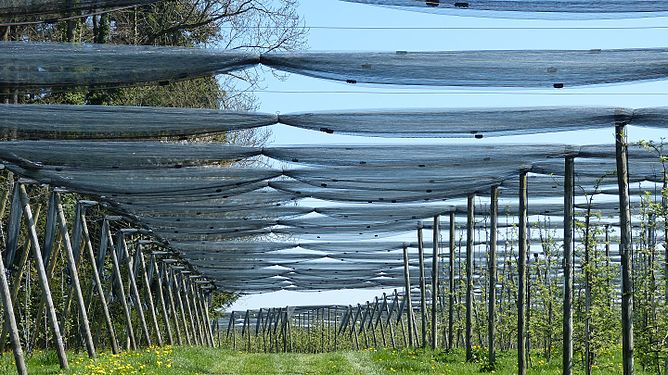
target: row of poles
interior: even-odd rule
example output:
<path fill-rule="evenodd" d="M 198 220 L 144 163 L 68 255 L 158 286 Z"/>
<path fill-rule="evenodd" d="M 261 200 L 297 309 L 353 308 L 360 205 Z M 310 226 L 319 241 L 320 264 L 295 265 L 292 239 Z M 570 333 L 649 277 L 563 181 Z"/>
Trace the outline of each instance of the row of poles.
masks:
<path fill-rule="evenodd" d="M 342 312 L 337 308 L 333 322 L 339 326 L 334 337 L 339 337 L 346 328 L 359 324 L 357 333 L 367 339 L 371 334 L 376 344 L 376 331 L 370 321 L 380 321 L 382 314 L 389 323 L 391 314 L 396 314 L 398 325 L 404 315 L 407 327 L 401 325 L 407 346 L 428 345 L 435 349 L 439 345 L 437 312 L 438 302 L 438 249 L 439 217 L 435 216 L 433 225 L 434 243 L 431 276 L 431 301 L 427 300 L 422 225 L 418 226 L 419 279 L 421 322 L 421 340 L 419 339 L 411 295 L 411 280 L 409 272 L 408 245 L 404 245 L 403 250 L 405 290 L 402 299 L 401 307 L 388 307 L 386 297 L 366 308 L 359 304 L 357 310 L 351 306 Z M 615 126 L 616 158 L 619 198 L 619 221 L 621 268 L 621 306 L 623 371 L 625 375 L 634 374 L 633 341 L 633 306 L 631 220 L 629 192 L 627 144 L 624 133 L 626 124 L 620 122 Z M 564 165 L 563 270 L 563 327 L 562 374 L 569 375 L 573 373 L 573 341 L 574 207 L 575 169 L 574 156 L 566 156 Z M 517 371 L 519 375 L 526 375 L 528 359 L 528 313 L 527 309 L 528 277 L 528 185 L 527 172 L 522 172 L 519 177 L 517 308 Z M 497 280 L 498 186 L 493 186 L 490 191 L 488 276 L 487 327 L 488 362 L 491 367 L 495 365 L 497 297 L 496 288 Z M 473 263 L 475 220 L 475 194 L 468 194 L 467 204 L 465 279 L 465 329 L 464 338 L 467 360 L 473 359 L 473 324 L 474 296 Z M 300 327 L 299 318 L 288 314 L 289 308 L 266 311 L 264 317 L 256 312 L 256 337 L 264 337 L 269 331 L 281 333 L 284 348 L 291 347 L 292 339 L 289 334 L 289 326 L 294 325 L 308 331 L 312 327 L 311 323 Z M 453 307 L 455 292 L 455 214 L 451 213 L 449 219 L 448 305 Z M 451 349 L 454 339 L 454 310 L 449 308 L 447 320 L 448 329 L 442 330 L 446 345 Z M 247 337 L 246 347 L 251 348 L 250 311 L 246 311 L 242 325 L 242 337 Z M 229 319 L 226 337 L 236 347 L 236 324 L 234 311 Z M 358 335 L 353 335 L 354 328 L 349 328 L 352 348 L 359 348 Z M 322 332 L 330 331 L 330 318 L 321 318 L 329 327 Z M 282 321 L 285 327 L 277 331 L 277 321 Z M 400 326 L 381 325 L 384 330 Z M 274 321 L 273 331 L 267 323 Z M 392 346 L 396 336 L 392 332 Z M 385 333 L 381 332 L 385 344 Z M 431 332 L 427 334 L 427 326 Z"/>
<path fill-rule="evenodd" d="M 68 369 L 68 364 L 63 333 L 73 300 L 78 308 L 78 329 L 89 357 L 96 357 L 96 344 L 92 334 L 90 318 L 95 304 L 103 313 L 95 318 L 104 320 L 108 340 L 98 339 L 98 345 L 108 344 L 114 354 L 120 352 L 116 319 L 111 316 L 110 308 L 114 302 L 121 304 L 123 316 L 121 328 L 125 337 L 125 348 L 135 350 L 142 346 L 171 344 L 215 346 L 209 312 L 212 285 L 200 275 L 195 274 L 182 265 L 155 241 L 149 240 L 146 230 L 122 228 L 112 232 L 113 227 L 120 226 L 123 218 L 119 216 L 103 216 L 97 238 L 90 234 L 87 213 L 97 202 L 85 200 L 77 201 L 74 225 L 68 224 L 62 202 L 62 190 L 55 189 L 50 193 L 45 228 L 42 240 L 38 232 L 38 224 L 26 188 L 32 181 L 18 179 L 7 191 L 12 193 L 7 235 L 0 233 L 6 249 L 0 261 L 0 288 L 5 318 L 0 345 L 4 345 L 4 338 L 9 334 L 18 374 L 27 374 L 27 369 L 16 317 L 18 292 L 22 277 L 29 273 L 30 246 L 42 294 L 39 310 L 46 314 L 61 369 Z M 59 248 L 62 244 L 70 282 L 64 311 L 57 312 L 50 286 L 57 262 L 55 258 Z M 92 276 L 89 296 L 85 298 L 78 271 L 83 266 L 89 268 Z M 22 229 L 27 230 L 27 239 L 24 247 L 18 246 Z M 108 264 L 111 259 L 111 274 L 105 275 Z M 44 331 L 44 338 L 48 343 L 48 332 Z M 140 327 L 138 332 L 135 326 L 138 319 Z"/>

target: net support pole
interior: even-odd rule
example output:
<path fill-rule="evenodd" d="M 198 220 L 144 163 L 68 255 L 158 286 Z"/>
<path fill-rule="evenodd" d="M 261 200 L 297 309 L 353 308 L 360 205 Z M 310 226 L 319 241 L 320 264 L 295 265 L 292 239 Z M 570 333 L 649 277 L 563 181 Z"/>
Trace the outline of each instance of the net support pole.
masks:
<path fill-rule="evenodd" d="M 473 254 L 474 232 L 475 208 L 475 194 L 469 194 L 467 198 L 467 226 L 466 259 L 466 290 L 465 323 L 465 334 L 466 356 L 467 361 L 473 361 L 472 340 L 473 300 L 473 279 L 472 275 L 473 267 Z"/>
<path fill-rule="evenodd" d="M 86 215 L 84 206 L 80 211 L 80 215 L 82 234 L 87 254 L 91 264 L 91 270 L 93 277 L 93 282 L 100 299 L 100 303 L 105 321 L 113 354 L 118 354 L 120 352 L 107 301 L 102 284 L 96 260 L 90 235 L 88 228 Z"/>
<path fill-rule="evenodd" d="M 24 215 L 28 225 L 28 229 L 38 274 L 40 285 L 42 289 L 43 298 L 46 306 L 48 317 L 52 327 L 59 363 L 61 369 L 68 369 L 68 362 L 54 304 L 51 293 L 45 266 L 43 261 L 35 222 L 33 218 L 28 196 L 25 187 L 22 183 L 15 184 L 20 190 L 21 203 L 23 207 Z"/>
<path fill-rule="evenodd" d="M 56 345 L 56 349 L 61 369 L 66 370 L 69 366 L 67 362 L 67 356 L 65 353 L 65 347 L 58 323 L 58 318 L 56 314 L 56 310 L 51 293 L 51 289 L 42 257 L 42 251 L 39 244 L 39 238 L 37 235 L 37 230 L 30 206 L 30 201 L 24 185 L 18 182 L 21 196 L 21 203 L 24 215 L 28 224 L 28 230 L 35 260 L 40 285 L 42 289 L 42 294 L 46 307 L 49 320 L 53 333 Z"/>
<path fill-rule="evenodd" d="M 3 258 L 4 257 L 0 256 L 0 288 L 5 314 L 5 324 L 8 329 L 14 357 L 17 373 L 23 375 L 28 373 L 23 351 L 20 340 L 19 332 L 14 310 L 12 298 Z M 19 223 L 13 223 L 16 225 L 20 225 L 20 221 Z M 4 334 L 2 338 L 4 339 Z"/>
<path fill-rule="evenodd" d="M 215 347 L 215 343 L 214 338 L 212 327 L 212 321 L 210 317 L 209 310 L 208 305 L 209 307 L 209 299 L 205 297 L 202 290 L 200 288 L 200 298 L 202 306 L 203 314 L 203 318 L 205 319 L 206 325 L 208 331 L 211 347 Z"/>
<path fill-rule="evenodd" d="M 89 358 L 95 358 L 96 354 L 85 304 L 81 288 L 76 262 L 73 251 L 63 207 L 61 202 L 60 195 L 56 192 L 52 192 L 55 196 L 55 200 L 61 236 L 63 240 L 72 282 L 73 291 L 78 303 L 81 320 L 80 324 L 84 335 L 84 340 Z"/>
<path fill-rule="evenodd" d="M 199 342 L 201 346 L 206 346 L 208 343 L 204 335 L 203 329 L 201 321 L 201 316 L 200 311 L 197 300 L 196 288 L 190 275 L 184 279 L 185 287 L 189 296 L 189 298 L 192 310 L 193 318 L 195 325 L 196 332 L 198 333 Z"/>
<path fill-rule="evenodd" d="M 412 312 L 411 290 L 409 269 L 408 250 L 408 246 L 405 242 L 403 246 L 404 278 L 405 289 L 404 298 L 405 304 L 407 305 L 408 337 L 408 344 L 411 348 L 414 346 L 413 331 L 413 324 L 411 310 Z"/>
<path fill-rule="evenodd" d="M 628 168 L 628 155 L 625 131 L 626 123 L 619 121 L 615 125 L 615 142 L 620 214 L 619 218 L 620 222 L 620 240 L 619 249 L 621 257 L 622 281 L 622 297 L 621 306 L 622 328 L 622 349 L 623 371 L 624 375 L 632 375 L 634 372 L 634 361 L 633 356 L 634 352 L 633 323 L 633 308 L 632 259 L 631 255 L 632 247 L 631 216 L 630 212 Z"/>
<path fill-rule="evenodd" d="M 488 360 L 489 368 L 494 368 L 495 364 L 495 342 L 496 294 L 497 272 L 497 235 L 498 213 L 498 186 L 491 187 L 490 208 L 490 226 L 489 247 L 488 270 L 489 285 L 488 298 Z"/>
<path fill-rule="evenodd" d="M 151 264 L 151 268 L 154 272 L 155 277 L 157 284 L 157 293 L 165 326 L 167 332 L 168 340 L 170 345 L 175 345 L 174 336 L 171 327 L 169 316 L 167 311 L 167 307 L 164 295 L 162 277 L 157 266 L 154 255 L 151 255 L 150 260 Z M 179 336 L 179 345 L 181 344 Z M 148 288 L 150 292 L 150 287 L 148 287 Z"/>
<path fill-rule="evenodd" d="M 137 350 L 137 343 L 132 322 L 130 310 L 128 304 L 124 286 L 118 258 L 116 253 L 115 246 L 107 220 L 105 219 L 103 226 L 107 232 L 107 240 L 109 244 L 110 250 L 109 252 L 112 260 L 113 270 L 116 279 L 118 283 L 118 288 L 123 309 L 125 316 L 128 336 L 130 341 L 130 345 L 133 350 Z"/>
<path fill-rule="evenodd" d="M 141 244 L 138 242 L 136 246 L 136 250 L 139 254 L 137 258 L 140 264 L 139 270 L 142 274 L 142 278 L 144 283 L 147 300 L 153 326 L 156 333 L 156 337 L 158 346 L 163 346 L 163 341 L 158 322 L 157 315 L 153 298 L 151 290 L 151 283 L 149 282 L 144 255 L 142 251 Z"/>
<path fill-rule="evenodd" d="M 179 283 L 182 290 L 183 296 L 184 301 L 185 299 L 185 305 L 188 315 L 188 319 L 190 323 L 190 328 L 192 333 L 194 345 L 201 345 L 201 342 L 195 322 L 191 305 L 190 298 L 190 294 L 186 285 L 186 281 L 182 272 L 180 276 L 181 279 Z"/>
<path fill-rule="evenodd" d="M 390 341 L 393 349 L 397 348 L 396 347 L 396 343 L 394 326 L 391 323 L 391 314 L 394 309 L 394 302 L 392 309 L 389 309 L 387 302 L 387 297 L 386 293 L 383 293 L 383 299 L 385 308 L 384 309 L 387 315 L 386 326 L 386 328 L 389 328 Z M 381 327 L 383 325 L 382 321 L 381 323 Z"/>
<path fill-rule="evenodd" d="M 426 347 L 427 339 L 427 326 L 426 303 L 426 288 L 424 256 L 423 226 L 421 221 L 418 224 L 417 233 L 418 239 L 419 267 L 420 299 L 421 333 L 421 347 Z"/>
<path fill-rule="evenodd" d="M 527 337 L 526 321 L 527 269 L 527 221 L 528 217 L 527 206 L 528 201 L 527 192 L 527 172 L 522 172 L 519 177 L 519 231 L 518 238 L 519 242 L 518 249 L 518 294 L 517 298 L 518 318 L 517 324 L 518 330 L 518 375 L 526 375 Z"/>
<path fill-rule="evenodd" d="M 174 300 L 174 294 L 171 281 L 169 277 L 168 267 L 164 261 L 159 264 L 161 265 L 160 270 L 158 277 L 161 283 L 166 284 L 167 288 L 167 296 L 171 312 L 171 316 L 173 320 L 175 331 L 176 337 L 176 341 L 180 345 L 184 345 L 184 339 L 180 329 L 179 320 L 179 313 L 176 304 Z"/>
<path fill-rule="evenodd" d="M 439 240 L 440 236 L 439 223 L 439 216 L 437 215 L 433 217 L 432 240 L 433 247 L 432 257 L 431 280 L 431 288 L 432 292 L 431 299 L 431 347 L 434 351 L 438 345 L 438 331 L 437 316 L 438 290 L 439 258 Z"/>
<path fill-rule="evenodd" d="M 188 345 L 195 345 L 194 340 L 191 336 L 186 319 L 187 319 L 183 302 L 183 299 L 181 295 L 180 286 L 177 280 L 176 272 L 172 269 L 170 272 L 171 276 L 170 284 L 173 284 L 173 292 L 177 297 L 178 305 L 180 312 L 182 320 L 182 325 L 184 329 Z M 233 341 L 235 338 L 233 335 Z M 232 332 L 234 335 L 234 330 Z M 231 318 L 233 318 L 233 314 Z M 228 334 L 229 336 L 229 329 Z M 234 326 L 231 327 L 234 328 Z"/>
<path fill-rule="evenodd" d="M 574 201 L 574 158 L 568 155 L 565 159 L 564 184 L 564 194 L 563 253 L 564 290 L 563 313 L 563 340 L 562 375 L 571 375 L 573 363 L 573 313 L 572 309 L 573 293 L 573 225 L 574 213 L 573 209 Z"/>
<path fill-rule="evenodd" d="M 146 338 L 147 346 L 151 346 L 152 342 L 146 319 L 141 297 L 138 289 L 136 276 L 134 270 L 134 263 L 129 253 L 126 241 L 125 235 L 122 230 L 117 233 L 117 246 L 119 246 L 126 260 L 126 264 L 128 268 L 128 276 L 130 284 L 130 288 L 136 302 L 138 314 L 142 331 Z"/>
<path fill-rule="evenodd" d="M 454 273 L 455 267 L 455 224 L 455 212 L 450 212 L 449 219 L 449 262 L 448 271 L 449 275 L 448 277 L 449 281 L 448 302 L 448 341 L 447 346 L 448 350 L 452 350 L 454 339 L 454 313 L 455 291 Z"/>

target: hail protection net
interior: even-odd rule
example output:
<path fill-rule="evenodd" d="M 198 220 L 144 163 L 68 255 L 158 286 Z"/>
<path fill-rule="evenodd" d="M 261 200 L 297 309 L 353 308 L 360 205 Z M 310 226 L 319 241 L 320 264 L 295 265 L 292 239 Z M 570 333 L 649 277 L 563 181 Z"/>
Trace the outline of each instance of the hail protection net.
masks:
<path fill-rule="evenodd" d="M 657 17 L 664 16 L 668 10 L 668 2 L 664 1 L 647 0 L 630 2 L 618 0 L 606 0 L 593 2 L 584 0 L 542 0 L 520 1 L 494 0 L 459 0 L 455 1 L 435 0 L 342 0 L 348 2 L 386 6 L 402 9 L 441 14 L 464 16 L 509 18 L 562 19 L 596 19 L 619 18 Z"/>
<path fill-rule="evenodd" d="M 0 46 L 0 54 L 7 56 L 0 70 L 0 84 L 16 88 L 35 87 L 55 87 L 90 85 L 96 86 L 123 85 L 176 80 L 214 74 L 221 74 L 260 65 L 281 71 L 319 78 L 344 82 L 414 86 L 508 87 L 523 88 L 555 88 L 666 79 L 664 67 L 668 61 L 668 50 L 661 48 L 643 49 L 593 50 L 528 50 L 413 52 L 313 52 L 254 54 L 210 49 L 115 45 L 87 45 L 13 42 L 2 42 Z"/>
<path fill-rule="evenodd" d="M 87 11 L 97 11 L 103 9 L 110 9 L 131 6 L 138 6 L 150 4 L 157 2 L 159 0 L 79 0 L 75 1 L 69 0 L 0 0 L 0 17 L 5 18 L 15 18 L 22 17 L 51 15 L 64 17 L 69 16 L 74 12 Z"/>
<path fill-rule="evenodd" d="M 510 249 L 499 256 L 500 264 L 513 257 L 518 241 L 512 229 L 518 224 L 519 176 L 528 172 L 531 254 L 542 256 L 546 233 L 558 241 L 555 231 L 562 230 L 564 157 L 574 157 L 576 170 L 575 208 L 577 215 L 589 215 L 593 225 L 608 226 L 617 219 L 619 207 L 614 145 L 577 146 L 554 144 L 393 145 L 382 144 L 249 147 L 217 143 L 197 143 L 173 140 L 185 136 L 214 134 L 279 124 L 336 134 L 390 137 L 477 137 L 607 128 L 623 124 L 664 130 L 667 108 L 566 107 L 433 109 L 312 112 L 277 115 L 206 110 L 120 107 L 7 105 L 0 107 L 0 135 L 5 139 L 0 150 L 2 165 L 21 177 L 84 194 L 131 223 L 115 224 L 114 230 L 130 226 L 154 235 L 170 252 L 166 255 L 189 262 L 223 289 L 250 293 L 284 289 L 297 290 L 396 287 L 403 286 L 403 247 L 407 248 L 411 273 L 418 267 L 416 233 L 420 227 L 431 240 L 434 215 L 442 218 L 439 243 L 423 242 L 426 255 L 449 244 L 449 219 L 454 214 L 457 260 L 462 258 L 462 230 L 466 225 L 467 197 L 476 194 L 474 254 L 481 262 L 487 252 L 491 189 L 500 187 L 498 246 Z M 20 88 L 126 85 L 166 81 L 223 73 L 260 65 L 298 74 L 353 83 L 442 86 L 557 87 L 663 79 L 668 55 L 664 49 L 568 51 L 469 51 L 421 53 L 300 53 L 259 55 L 211 50 L 146 47 L 1 43 L 0 52 L 8 57 L 0 68 L 0 84 Z M 628 156 L 634 216 L 643 213 L 639 195 L 648 192 L 659 200 L 666 169 L 662 150 L 630 145 Z M 449 253 L 440 251 L 439 260 L 449 260 Z"/>

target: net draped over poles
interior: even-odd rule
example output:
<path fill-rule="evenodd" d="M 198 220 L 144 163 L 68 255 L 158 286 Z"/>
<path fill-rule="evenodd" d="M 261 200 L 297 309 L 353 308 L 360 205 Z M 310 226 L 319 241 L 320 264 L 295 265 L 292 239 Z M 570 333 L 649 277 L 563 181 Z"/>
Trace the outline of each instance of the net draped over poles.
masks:
<path fill-rule="evenodd" d="M 590 207 L 603 215 L 599 221 L 602 225 L 616 216 L 617 205 L 609 197 L 617 192 L 614 183 L 614 148 L 608 145 L 577 146 L 553 144 L 497 145 L 426 145 L 419 147 L 399 145 L 249 147 L 219 144 L 197 144 L 144 140 L 91 141 L 86 139 L 90 132 L 81 127 L 85 139 L 5 141 L 0 156 L 6 168 L 26 178 L 92 196 L 167 243 L 182 258 L 222 289 L 251 293 L 285 289 L 295 290 L 400 287 L 403 282 L 401 252 L 403 241 L 390 242 L 386 239 L 401 233 L 412 233 L 421 220 L 425 229 L 430 230 L 429 218 L 454 212 L 462 216 L 466 211 L 465 197 L 473 192 L 485 195 L 493 185 L 501 188 L 501 209 L 514 214 L 499 223 L 501 228 L 515 225 L 517 178 L 521 172 L 531 171 L 529 181 L 537 197 L 558 198 L 563 185 L 561 160 L 566 156 L 577 157 L 578 183 L 583 192 L 599 196 L 592 205 L 577 202 L 576 209 L 580 213 Z M 631 177 L 638 192 L 662 181 L 663 168 L 655 153 L 642 147 L 631 147 L 630 151 Z M 555 218 L 563 213 L 563 205 L 545 201 L 529 205 L 529 214 Z M 242 165 L 248 158 L 263 158 L 280 162 L 283 169 Z M 221 113 L 223 119 L 235 119 L 245 124 L 257 122 L 236 114 Z M 59 124 L 54 124 L 48 138 L 58 137 Z M 153 130 L 157 137 L 165 134 L 159 127 Z M 270 116 L 258 116 L 268 122 L 276 121 Z M 98 113 L 101 108 L 91 107 L 91 113 Z M 85 113 L 85 106 L 73 112 Z M 517 240 L 504 237 L 504 243 Z M 168 109 L 164 116 L 175 115 Z M 478 224 L 484 226 L 484 216 Z"/>
<path fill-rule="evenodd" d="M 329 134 L 398 138 L 480 138 L 631 126 L 663 130 L 666 126 L 668 107 L 633 108 L 590 106 L 479 108 L 381 109 L 268 114 L 196 109 L 46 105 L 0 105 L 1 162 L 4 168 L 27 180 L 83 195 L 106 209 L 105 226 L 115 225 L 115 242 L 137 233 L 150 238 L 151 254 L 186 270 L 186 274 L 229 292 L 260 293 L 284 290 L 405 289 L 401 304 L 413 303 L 407 297 L 426 288 L 411 279 L 457 280 L 437 263 L 484 262 L 492 245 L 487 237 L 491 221 L 490 196 L 499 196 L 496 247 L 510 250 L 496 254 L 497 268 L 516 260 L 515 248 L 525 251 L 529 265 L 547 257 L 564 258 L 564 249 L 549 249 L 548 241 L 565 241 L 563 216 L 567 214 L 563 201 L 565 182 L 564 159 L 575 159 L 575 214 L 587 215 L 590 225 L 608 228 L 620 221 L 615 144 L 582 145 L 478 143 L 321 145 L 262 147 L 183 141 L 187 137 L 247 130 L 279 124 Z M 206 75 L 216 75 L 262 66 L 285 72 L 355 84 L 397 85 L 403 87 L 430 86 L 569 89 L 576 86 L 629 83 L 666 79 L 666 49 L 403 52 L 372 53 L 323 52 L 249 54 L 241 52 L 179 48 L 13 43 L 0 43 L 0 53 L 8 57 L 0 68 L 0 85 L 27 92 L 85 86 L 91 89 L 171 81 Z M 631 216 L 643 215 L 646 202 L 639 195 L 660 196 L 666 173 L 664 151 L 643 145 L 628 146 Z M 452 229 L 442 224 L 431 241 L 415 241 L 416 233 L 435 230 L 437 217 L 452 218 Z M 477 274 L 466 281 L 470 296 L 480 299 L 484 292 L 483 277 Z M 625 264 L 615 245 L 608 262 L 614 266 Z M 520 240 L 514 230 L 525 222 L 523 209 L 530 220 Z M 543 276 L 563 280 L 555 267 Z M 579 267 L 586 261 L 577 253 L 572 260 Z M 447 241 L 456 252 L 439 251 Z M 585 238 L 576 235 L 574 244 L 584 246 Z M 528 189 L 529 203 L 517 201 Z M 643 230 L 642 224 L 631 223 L 631 231 Z M 466 226 L 467 239 L 460 238 Z"/>
<path fill-rule="evenodd" d="M 592 2 L 584 0 L 542 0 L 520 1 L 488 0 L 454 1 L 430 0 L 342 0 L 347 2 L 385 6 L 417 11 L 462 16 L 509 18 L 562 19 L 603 19 L 649 17 L 660 17 L 665 15 L 668 10 L 668 3 L 662 0 L 656 1 L 652 0 L 628 2 L 617 0 L 608 0 Z"/>
<path fill-rule="evenodd" d="M 16 88 L 35 87 L 61 87 L 81 85 L 112 86 L 151 82 L 161 82 L 229 72 L 260 65 L 280 71 L 350 83 L 388 84 L 410 86 L 497 87 L 519 88 L 552 88 L 665 79 L 668 75 L 664 67 L 668 62 L 668 50 L 664 48 L 593 50 L 526 50 L 413 52 L 407 51 L 385 52 L 315 52 L 252 54 L 244 52 L 209 49 L 118 45 L 83 45 L 43 43 L 1 42 L 0 54 L 5 57 L 0 72 L 0 83 Z"/>
<path fill-rule="evenodd" d="M 152 4 L 160 0 L 79 0 L 75 1 L 67 0 L 0 0 L 0 18 L 10 17 L 12 18 L 34 16 L 66 16 L 75 11 L 88 11 L 86 12 L 98 11 L 102 9 L 109 9 L 132 6 L 138 6 Z"/>

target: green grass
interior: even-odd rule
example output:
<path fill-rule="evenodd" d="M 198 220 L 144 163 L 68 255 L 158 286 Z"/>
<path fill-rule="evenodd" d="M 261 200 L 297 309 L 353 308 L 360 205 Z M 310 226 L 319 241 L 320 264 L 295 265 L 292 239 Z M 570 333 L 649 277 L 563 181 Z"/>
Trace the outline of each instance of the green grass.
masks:
<path fill-rule="evenodd" d="M 159 348 L 155 347 L 136 352 L 127 352 L 117 355 L 102 353 L 94 360 L 88 359 L 84 353 L 68 353 L 71 370 L 63 372 L 59 369 L 57 357 L 54 352 L 35 352 L 28 358 L 28 367 L 31 374 L 194 374 L 341 374 L 379 374 L 481 374 L 481 363 L 465 363 L 464 353 L 460 350 L 449 353 L 426 350 L 378 350 L 370 349 L 357 352 L 340 352 L 320 354 L 300 354 L 294 353 L 282 354 L 244 353 L 225 350 L 205 348 L 174 347 Z M 556 357 L 550 364 L 539 357 L 534 357 L 529 374 L 560 374 L 560 357 Z M 515 374 L 516 358 L 513 352 L 498 353 L 497 366 L 493 374 Z M 602 360 L 592 373 L 603 375 L 621 373 L 621 359 L 616 357 Z M 14 373 L 15 369 L 11 353 L 5 353 L 0 359 L 0 373 Z M 484 351 L 477 351 L 476 355 L 483 356 Z M 583 373 L 582 369 L 576 368 L 575 373 Z"/>

